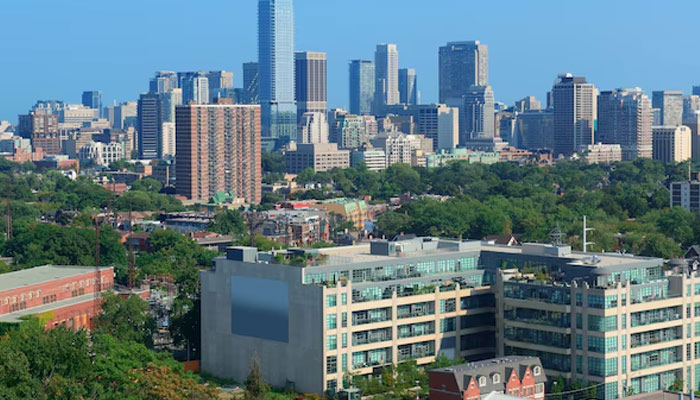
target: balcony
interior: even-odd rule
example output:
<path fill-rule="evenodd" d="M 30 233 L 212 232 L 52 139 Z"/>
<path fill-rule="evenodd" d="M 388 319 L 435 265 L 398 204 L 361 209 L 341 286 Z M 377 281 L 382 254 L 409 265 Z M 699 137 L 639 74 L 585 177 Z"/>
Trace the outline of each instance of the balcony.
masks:
<path fill-rule="evenodd" d="M 401 339 L 415 337 L 426 335 L 434 334 L 435 333 L 435 329 L 430 329 L 426 330 L 414 330 L 407 332 L 399 332 L 398 334 L 398 338 Z"/>

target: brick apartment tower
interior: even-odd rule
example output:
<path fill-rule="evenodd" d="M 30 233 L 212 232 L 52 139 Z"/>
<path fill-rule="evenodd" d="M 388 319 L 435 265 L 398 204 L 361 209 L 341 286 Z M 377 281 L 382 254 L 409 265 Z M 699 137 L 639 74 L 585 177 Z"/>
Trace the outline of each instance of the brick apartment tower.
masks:
<path fill-rule="evenodd" d="M 259 203 L 261 198 L 261 110 L 259 105 L 233 105 L 229 99 L 218 99 L 217 104 L 190 104 L 176 107 L 176 193 L 191 199 L 208 200 L 218 191 L 232 192 L 238 197 L 242 197 L 251 203 Z"/>

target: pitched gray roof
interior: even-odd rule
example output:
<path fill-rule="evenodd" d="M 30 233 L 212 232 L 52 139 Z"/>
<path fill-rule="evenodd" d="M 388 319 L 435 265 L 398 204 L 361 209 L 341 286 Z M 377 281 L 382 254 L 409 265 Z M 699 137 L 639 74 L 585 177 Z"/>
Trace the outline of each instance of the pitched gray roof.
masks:
<path fill-rule="evenodd" d="M 533 371 L 535 366 L 538 366 L 542 372 L 537 376 L 533 376 L 536 383 L 542 383 L 546 381 L 541 362 L 538 357 L 520 356 L 509 356 L 505 357 L 472 362 L 439 369 L 431 370 L 430 373 L 443 373 L 453 375 L 458 387 L 460 391 L 464 391 L 472 377 L 478 382 L 480 377 L 486 377 L 486 384 L 479 387 L 481 395 L 496 391 L 504 392 L 505 384 L 510 376 L 511 372 L 514 368 L 520 380 L 528 367 Z M 498 383 L 494 383 L 493 376 L 498 373 L 500 376 Z"/>

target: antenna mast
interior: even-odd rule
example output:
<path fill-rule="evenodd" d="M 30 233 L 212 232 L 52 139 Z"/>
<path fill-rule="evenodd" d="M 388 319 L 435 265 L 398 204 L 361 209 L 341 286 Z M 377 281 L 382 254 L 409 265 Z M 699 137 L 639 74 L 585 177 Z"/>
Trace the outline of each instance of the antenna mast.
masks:
<path fill-rule="evenodd" d="M 6 239 L 8 240 L 12 239 L 13 233 L 13 226 L 12 217 L 11 206 L 11 202 L 8 198 L 7 202 L 6 217 Z"/>
<path fill-rule="evenodd" d="M 587 218 L 585 214 L 583 217 L 582 243 L 582 251 L 585 253 L 587 250 L 587 246 L 590 244 L 594 244 L 594 242 L 588 242 L 587 239 L 587 232 L 592 230 L 593 232 L 594 228 L 587 228 Z"/>

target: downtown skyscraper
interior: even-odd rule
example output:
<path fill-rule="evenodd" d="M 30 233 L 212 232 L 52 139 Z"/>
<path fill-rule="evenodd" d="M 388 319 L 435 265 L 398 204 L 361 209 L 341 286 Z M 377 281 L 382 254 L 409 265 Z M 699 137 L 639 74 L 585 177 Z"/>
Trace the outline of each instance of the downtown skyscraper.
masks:
<path fill-rule="evenodd" d="M 327 66 L 326 53 L 322 52 L 313 52 L 305 51 L 295 53 L 295 86 L 298 118 L 300 122 L 303 114 L 309 112 L 327 113 Z"/>
<path fill-rule="evenodd" d="M 675 90 L 665 90 L 663 91 L 654 91 L 652 94 L 652 107 L 658 109 L 660 113 L 660 125 L 667 126 L 677 126 L 682 124 L 683 114 L 683 92 Z"/>
<path fill-rule="evenodd" d="M 450 42 L 439 48 L 439 102 L 460 107 L 462 101 L 462 97 L 469 93 L 471 86 L 488 86 L 488 47 L 478 41 L 463 41 L 461 42 Z"/>
<path fill-rule="evenodd" d="M 493 92 L 490 86 L 472 86 L 470 91 L 465 94 L 463 108 L 462 112 L 464 124 L 462 131 L 465 136 L 461 138 L 460 142 L 463 143 L 470 140 L 487 139 L 491 139 L 495 137 L 494 118 L 494 105 L 495 101 Z"/>
<path fill-rule="evenodd" d="M 87 107 L 95 109 L 101 110 L 101 91 L 86 91 L 82 93 L 82 104 Z"/>
<path fill-rule="evenodd" d="M 350 113 L 358 115 L 367 115 L 372 113 L 373 109 L 375 86 L 375 66 L 373 61 L 367 60 L 361 60 L 351 60 L 349 64 L 349 95 Z"/>
<path fill-rule="evenodd" d="M 596 141 L 611 144 L 620 144 L 622 151 L 622 160 L 632 160 L 639 157 L 652 158 L 652 111 L 650 98 L 639 88 L 619 89 L 601 92 L 598 97 L 597 108 L 598 117 Z"/>
<path fill-rule="evenodd" d="M 399 70 L 398 80 L 399 78 L 399 82 L 400 104 L 413 105 L 419 104 L 419 97 L 417 83 L 417 77 L 415 69 L 411 68 L 403 68 Z"/>
<path fill-rule="evenodd" d="M 375 89 L 374 114 L 381 114 L 385 112 L 386 106 L 398 104 L 400 100 L 398 76 L 399 56 L 396 44 L 388 44 L 384 43 L 377 45 L 375 53 Z"/>
<path fill-rule="evenodd" d="M 262 136 L 274 138 L 295 138 L 297 134 L 297 111 L 295 101 L 294 21 L 293 0 L 258 0 L 258 40 L 259 102 L 262 108 Z"/>
<path fill-rule="evenodd" d="M 568 156 L 580 150 L 584 146 L 594 143 L 594 133 L 597 110 L 596 102 L 597 98 L 597 90 L 593 84 L 586 81 L 585 77 L 575 77 L 570 74 L 562 74 L 556 79 L 551 93 L 554 109 L 554 126 L 553 149 L 555 157 L 560 154 Z"/>

